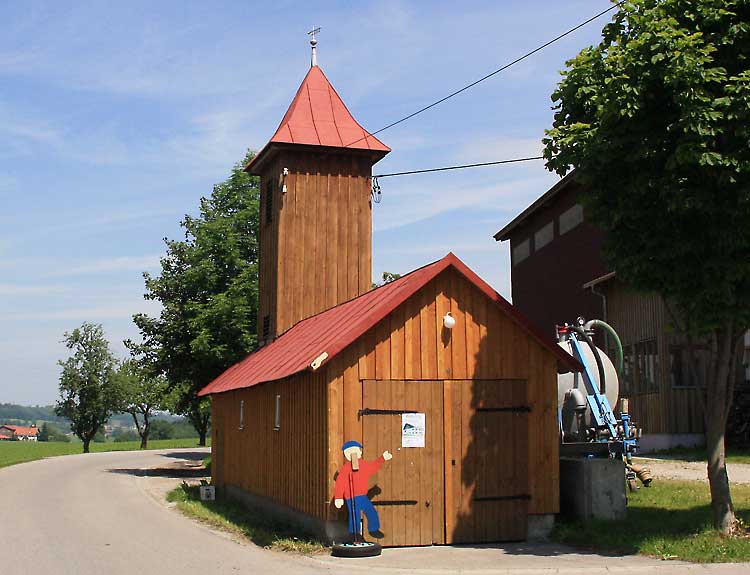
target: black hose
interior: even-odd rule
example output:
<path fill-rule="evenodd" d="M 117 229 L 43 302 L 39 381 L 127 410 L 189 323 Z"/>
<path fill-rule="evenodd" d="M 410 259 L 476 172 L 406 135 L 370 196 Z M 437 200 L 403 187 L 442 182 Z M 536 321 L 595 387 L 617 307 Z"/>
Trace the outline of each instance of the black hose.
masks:
<path fill-rule="evenodd" d="M 575 333 L 580 335 L 583 340 L 587 343 L 593 354 L 598 368 L 600 393 L 603 395 L 606 391 L 605 380 L 605 373 L 603 364 L 598 350 L 589 336 L 582 327 L 576 326 L 569 326 Z"/>

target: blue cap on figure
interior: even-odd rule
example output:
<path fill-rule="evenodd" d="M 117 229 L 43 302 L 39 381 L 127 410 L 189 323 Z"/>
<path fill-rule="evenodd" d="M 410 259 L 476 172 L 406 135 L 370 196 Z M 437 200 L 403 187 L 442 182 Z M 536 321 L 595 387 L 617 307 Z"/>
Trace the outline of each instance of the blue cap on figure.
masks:
<path fill-rule="evenodd" d="M 355 447 L 361 449 L 363 448 L 362 444 L 356 441 L 348 441 L 344 443 L 342 447 L 342 451 L 345 451 L 350 448 Z"/>

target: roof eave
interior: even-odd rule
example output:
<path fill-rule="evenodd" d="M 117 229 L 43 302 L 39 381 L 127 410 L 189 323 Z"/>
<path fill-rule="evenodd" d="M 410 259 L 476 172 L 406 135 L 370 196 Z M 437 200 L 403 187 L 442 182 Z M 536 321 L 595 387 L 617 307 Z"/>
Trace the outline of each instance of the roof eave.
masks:
<path fill-rule="evenodd" d="M 269 141 L 251 161 L 246 164 L 243 170 L 251 175 L 260 175 L 263 167 L 276 153 L 286 150 L 305 151 L 333 154 L 350 153 L 369 157 L 373 166 L 390 152 L 390 148 L 386 150 L 348 147 L 325 146 L 309 144 L 302 144 L 287 142 L 281 142 Z"/>

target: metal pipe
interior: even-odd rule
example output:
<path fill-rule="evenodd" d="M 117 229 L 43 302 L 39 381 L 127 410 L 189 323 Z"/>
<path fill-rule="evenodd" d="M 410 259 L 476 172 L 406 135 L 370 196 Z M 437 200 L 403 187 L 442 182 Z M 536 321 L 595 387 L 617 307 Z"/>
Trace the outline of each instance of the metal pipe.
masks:
<path fill-rule="evenodd" d="M 623 361 L 623 349 L 621 341 L 617 333 L 612 326 L 602 320 L 594 319 L 587 322 L 584 327 L 585 330 L 590 330 L 594 327 L 600 327 L 602 328 L 611 335 L 614 341 L 616 350 L 616 361 L 615 366 L 619 377 L 622 377 Z"/>

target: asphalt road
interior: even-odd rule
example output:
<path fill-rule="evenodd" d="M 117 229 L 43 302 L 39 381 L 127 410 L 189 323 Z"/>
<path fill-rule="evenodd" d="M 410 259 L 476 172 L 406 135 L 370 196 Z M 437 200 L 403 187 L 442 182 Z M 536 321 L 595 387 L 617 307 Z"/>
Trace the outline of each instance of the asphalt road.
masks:
<path fill-rule="evenodd" d="M 145 478 L 137 475 L 136 470 L 168 464 L 175 459 L 167 456 L 170 452 L 112 452 L 59 457 L 0 469 L 0 570 L 4 573 L 31 573 L 55 575 L 118 575 L 149 574 L 170 575 L 259 573 L 321 573 L 329 570 L 320 566 L 303 564 L 295 558 L 237 543 L 226 537 L 212 532 L 157 502 L 144 491 Z"/>
<path fill-rule="evenodd" d="M 399 573 L 423 574 L 472 573 L 476 574 L 619 573 L 635 574 L 750 573 L 750 565 L 691 565 L 639 557 L 601 556 L 554 545 L 525 544 L 490 546 L 389 549 L 379 558 L 344 560 L 323 556 L 311 558 L 263 550 L 249 543 L 241 543 L 191 520 L 164 504 L 164 490 L 180 481 L 144 476 L 142 469 L 171 466 L 188 455 L 200 460 L 205 454 L 192 449 L 156 452 L 113 452 L 59 457 L 0 469 L 0 570 L 4 573 L 43 573 L 49 575 L 168 575 L 281 574 L 368 573 L 387 575 Z"/>

